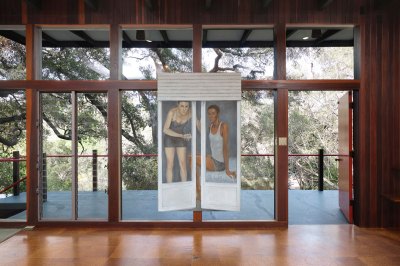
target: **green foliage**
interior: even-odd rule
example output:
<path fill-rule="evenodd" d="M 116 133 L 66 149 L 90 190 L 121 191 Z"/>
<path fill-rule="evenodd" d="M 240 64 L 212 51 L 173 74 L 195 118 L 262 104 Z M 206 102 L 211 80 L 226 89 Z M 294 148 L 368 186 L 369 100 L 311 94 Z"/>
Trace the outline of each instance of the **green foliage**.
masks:
<path fill-rule="evenodd" d="M 241 144 L 242 154 L 255 155 L 262 155 L 260 156 L 245 156 L 241 158 L 242 189 L 274 189 L 274 165 L 273 156 L 264 156 L 267 154 L 274 155 L 274 103 L 272 93 L 267 91 L 247 91 L 242 94 L 241 112 Z"/>
<path fill-rule="evenodd" d="M 108 49 L 100 48 L 44 48 L 42 52 L 42 73 L 43 79 L 56 80 L 95 80 L 107 78 L 109 75 L 109 71 L 103 72 L 104 68 L 109 69 L 109 53 Z"/>
<path fill-rule="evenodd" d="M 47 191 L 71 191 L 72 187 L 72 165 L 71 158 L 47 158 L 46 162 L 47 166 Z"/>
<path fill-rule="evenodd" d="M 318 148 L 324 148 L 325 153 L 337 153 L 337 122 L 336 104 L 337 98 L 321 93 L 292 92 L 289 99 L 289 153 L 316 153 Z M 157 104 L 155 92 L 124 91 L 121 95 L 121 121 L 123 153 L 140 154 L 157 154 Z M 92 80 L 107 79 L 109 75 L 109 50 L 100 48 L 44 48 L 43 53 L 43 79 L 52 80 Z M 241 130 L 242 134 L 242 154 L 274 154 L 274 96 L 268 91 L 251 91 L 243 93 Z M 319 78 L 352 78 L 352 50 L 316 48 L 291 48 L 287 50 L 288 60 L 288 71 L 287 75 L 289 79 Z M 244 79 L 271 79 L 273 66 L 273 50 L 269 48 L 225 48 L 223 49 L 203 49 L 203 54 L 208 55 L 209 59 L 203 58 L 203 69 L 214 72 L 233 71 L 241 72 Z M 72 119 L 72 102 L 70 93 L 41 93 L 43 149 L 48 154 L 71 155 Z M 99 93 L 78 93 L 78 130 L 79 152 L 91 151 L 95 147 L 106 154 L 107 130 L 107 95 Z M 11 152 L 17 148 L 24 152 L 25 140 L 25 94 L 21 91 L 1 91 L 0 96 L 0 139 L 2 156 L 11 157 Z M 192 49 L 155 48 L 153 49 L 139 49 L 140 53 L 124 50 L 125 55 L 136 57 L 137 62 L 148 62 L 137 67 L 144 79 L 156 79 L 156 71 L 181 72 L 192 72 Z M 128 157 L 123 159 L 122 180 L 124 189 L 157 189 L 157 161 L 155 157 Z M 242 187 L 248 189 L 274 189 L 274 164 L 273 157 L 258 156 L 256 157 L 242 157 Z M 25 47 L 0 37 L 0 79 L 25 79 Z M 71 158 L 48 158 L 48 190 L 58 191 L 71 189 Z M 315 189 L 316 161 L 303 157 L 290 163 L 289 178 L 298 182 L 302 189 Z M 335 189 L 337 182 L 337 167 L 332 157 L 325 159 L 326 186 Z M 9 163 L 0 163 L 0 174 L 8 177 L 0 180 L 0 187 L 4 184 L 9 184 Z"/>
<path fill-rule="evenodd" d="M 25 65 L 25 53 L 26 55 L 25 47 L 22 45 L 0 36 L 0 80 L 21 80 L 25 79 L 26 74 Z"/>
<path fill-rule="evenodd" d="M 157 157 L 127 157 L 123 159 L 122 166 L 122 176 L 123 188 L 129 190 L 157 190 L 158 178 L 157 161 Z"/>
<path fill-rule="evenodd" d="M 338 154 L 338 110 L 337 101 L 344 92 L 326 92 L 316 91 L 314 92 L 291 92 L 289 95 L 289 154 L 318 154 L 318 149 L 324 149 L 325 154 Z M 289 175 L 290 187 L 304 189 L 316 189 L 318 186 L 318 161 L 317 157 L 291 157 L 289 161 Z M 337 165 L 333 157 L 324 157 L 324 176 L 326 189 L 337 189 L 338 172 Z"/>
<path fill-rule="evenodd" d="M 274 190 L 274 166 L 273 157 L 254 157 L 246 156 L 241 158 L 241 167 L 242 181 L 241 183 L 242 189 L 265 190 Z"/>

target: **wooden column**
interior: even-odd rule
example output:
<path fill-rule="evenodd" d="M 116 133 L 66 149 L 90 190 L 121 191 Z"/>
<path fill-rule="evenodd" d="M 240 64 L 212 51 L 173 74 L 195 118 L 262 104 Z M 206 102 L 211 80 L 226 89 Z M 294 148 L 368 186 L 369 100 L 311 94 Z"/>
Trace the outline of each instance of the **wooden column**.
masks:
<path fill-rule="evenodd" d="M 288 145 L 287 147 L 288 139 L 288 89 L 282 88 L 278 88 L 275 99 L 275 182 L 275 217 L 277 221 L 284 222 L 288 222 Z M 286 28 L 284 23 L 279 23 L 275 25 L 274 34 L 274 44 L 275 42 L 274 51 L 275 60 L 274 69 L 274 79 L 282 80 L 286 80 Z"/>
<path fill-rule="evenodd" d="M 36 191 L 38 187 L 38 178 L 39 152 L 38 141 L 39 137 L 38 126 L 38 94 L 37 89 L 26 88 L 26 160 L 27 182 L 27 195 L 26 199 L 27 203 L 27 223 L 33 225 L 37 223 L 38 219 L 38 197 Z M 27 81 L 32 80 L 41 79 L 41 30 L 33 25 L 29 23 L 26 27 L 26 63 Z"/>
<path fill-rule="evenodd" d="M 200 24 L 194 24 L 193 27 L 193 72 L 201 72 L 202 70 L 201 66 L 202 64 L 201 60 L 202 56 L 202 25 Z M 202 212 L 200 211 L 194 211 L 193 214 L 193 221 L 196 222 L 202 222 Z M 196 182 L 198 186 L 202 182 Z"/>
<path fill-rule="evenodd" d="M 108 216 L 109 222 L 118 222 L 120 218 L 121 203 L 120 199 L 121 162 L 121 137 L 120 114 L 120 93 L 119 88 L 113 88 L 108 91 L 108 115 L 107 119 L 108 125 L 108 195 L 109 201 Z M 120 26 L 117 24 L 112 24 L 110 28 L 110 80 L 117 80 L 121 79 L 122 73 L 121 55 L 122 45 L 122 32 Z"/>
<path fill-rule="evenodd" d="M 85 24 L 85 0 L 78 0 L 78 23 L 81 24 Z"/>
<path fill-rule="evenodd" d="M 354 192 L 353 196 L 354 200 L 353 211 L 353 223 L 356 225 L 360 225 L 360 210 L 361 206 L 360 195 L 360 185 L 361 187 L 359 171 L 360 172 L 360 133 L 359 126 L 360 119 L 359 98 L 360 92 L 356 90 L 353 93 L 353 101 L 354 105 L 353 112 L 353 147 L 354 151 L 353 166 L 353 184 Z M 361 37 L 360 26 L 356 26 L 354 29 L 354 79 L 360 79 L 361 67 Z"/>

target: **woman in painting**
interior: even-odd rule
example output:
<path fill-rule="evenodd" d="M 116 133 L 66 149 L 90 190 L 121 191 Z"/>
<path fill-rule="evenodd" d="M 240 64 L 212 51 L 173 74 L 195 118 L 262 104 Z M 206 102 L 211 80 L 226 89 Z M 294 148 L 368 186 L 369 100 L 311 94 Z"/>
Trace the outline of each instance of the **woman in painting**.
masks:
<path fill-rule="evenodd" d="M 174 176 L 174 170 L 173 172 L 175 153 L 176 153 L 178 158 L 180 171 L 180 178 L 183 182 L 187 181 L 187 173 L 186 158 L 187 143 L 191 138 L 190 130 L 191 126 L 190 125 L 191 111 L 189 106 L 189 102 L 185 101 L 179 101 L 176 107 L 171 108 L 168 113 L 164 125 L 163 129 L 164 135 L 164 146 L 167 164 L 166 165 L 166 179 L 167 183 L 173 182 Z"/>
<path fill-rule="evenodd" d="M 206 171 L 225 171 L 226 175 L 232 178 L 235 177 L 235 172 L 229 171 L 229 128 L 227 123 L 220 120 L 219 116 L 220 110 L 217 105 L 210 105 L 207 109 L 208 118 L 210 122 L 209 131 L 209 138 L 211 153 L 206 156 Z"/>
<path fill-rule="evenodd" d="M 220 115 L 220 108 L 216 105 L 210 105 L 207 109 L 207 115 L 210 123 L 209 128 L 209 141 L 211 150 L 211 154 L 206 154 L 206 171 L 225 171 L 226 175 L 231 178 L 236 178 L 236 172 L 230 171 L 229 166 L 229 128 L 227 123 L 220 120 L 219 113 Z M 196 174 L 196 179 L 197 183 L 196 188 L 196 195 L 197 201 L 201 199 L 200 193 L 201 189 L 199 173 L 199 167 L 201 167 L 201 156 L 197 154 L 196 159 L 196 167 L 197 165 Z M 197 126 L 200 131 L 200 123 L 201 122 L 197 121 Z"/>

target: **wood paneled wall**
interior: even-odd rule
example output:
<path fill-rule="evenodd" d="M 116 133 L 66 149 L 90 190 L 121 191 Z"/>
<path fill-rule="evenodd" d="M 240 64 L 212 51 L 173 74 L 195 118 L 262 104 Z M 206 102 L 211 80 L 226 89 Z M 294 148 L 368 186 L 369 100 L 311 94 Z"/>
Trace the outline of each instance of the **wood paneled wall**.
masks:
<path fill-rule="evenodd" d="M 22 23 L 21 12 L 21 1 L 7 0 L 4 0 L 0 1 L 0 26 L 1 24 L 5 25 L 20 24 Z"/>
<path fill-rule="evenodd" d="M 41 8 L 34 8 L 24 0 L 1 0 L 0 5 L 0 24 L 14 25 L 23 24 L 114 24 L 259 24 L 283 25 L 288 24 L 321 24 L 326 25 L 349 24 L 358 25 L 360 30 L 360 39 L 359 74 L 361 82 L 361 89 L 359 95 L 359 119 L 358 123 L 359 135 L 357 147 L 359 158 L 357 187 L 356 214 L 355 220 L 360 226 L 373 227 L 386 226 L 400 227 L 400 204 L 392 204 L 382 197 L 382 193 L 400 193 L 400 173 L 393 172 L 392 169 L 400 169 L 400 51 L 399 6 L 400 1 L 394 0 L 379 1 L 375 0 L 335 0 L 322 11 L 319 7 L 320 0 L 273 0 L 267 8 L 263 7 L 261 0 L 214 0 L 209 8 L 205 8 L 205 0 L 153 0 L 152 8 L 146 7 L 145 0 L 99 0 L 97 8 L 88 7 L 83 0 L 42 1 Z"/>
<path fill-rule="evenodd" d="M 152 0 L 152 8 L 147 8 L 144 0 L 104 0 L 92 1 L 98 3 L 96 8 L 86 5 L 83 0 L 34 1 L 30 0 L 1 0 L 0 5 L 0 24 L 7 24 L 77 24 L 83 20 L 87 24 L 189 24 L 197 23 L 206 24 L 273 24 L 277 22 L 298 23 L 339 24 L 358 23 L 360 7 L 364 0 L 334 0 L 329 6 L 322 10 L 319 6 L 319 0 L 273 0 L 268 7 L 263 7 L 263 0 L 212 0 L 209 9 L 205 5 L 206 0 Z M 34 7 L 33 2 L 41 2 L 41 7 Z M 79 5 L 85 8 L 83 13 L 79 14 Z M 27 21 L 23 21 L 23 12 L 26 12 Z M 79 19 L 80 15 L 84 16 L 84 20 Z"/>
<path fill-rule="evenodd" d="M 360 156 L 359 161 L 360 179 L 358 185 L 360 198 L 357 203 L 360 215 L 358 224 L 369 227 L 400 227 L 400 205 L 389 201 L 381 196 L 385 194 L 400 195 L 400 102 L 399 83 L 400 77 L 399 66 L 400 62 L 399 53 L 400 42 L 399 19 L 395 13 L 400 9 L 396 0 L 380 9 L 376 8 L 374 1 L 368 1 L 365 6 L 365 14 L 360 19 L 361 39 L 361 83 L 362 93 L 360 93 L 360 136 L 358 149 Z M 398 174 L 392 169 L 399 169 Z"/>

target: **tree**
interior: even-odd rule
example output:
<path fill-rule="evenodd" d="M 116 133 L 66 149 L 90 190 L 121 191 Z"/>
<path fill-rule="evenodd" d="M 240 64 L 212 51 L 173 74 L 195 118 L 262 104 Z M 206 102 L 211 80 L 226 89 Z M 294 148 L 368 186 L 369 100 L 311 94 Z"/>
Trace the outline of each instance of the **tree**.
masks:
<path fill-rule="evenodd" d="M 138 154 L 153 154 L 157 152 L 157 105 L 155 92 L 127 91 L 122 94 L 121 103 L 122 133 L 125 153 Z M 44 48 L 43 53 L 43 78 L 59 80 L 78 79 L 107 79 L 109 75 L 109 50 L 105 48 Z M 244 153 L 256 154 L 273 152 L 273 127 L 274 123 L 273 98 L 264 92 L 250 91 L 243 94 L 242 149 Z M 271 79 L 273 70 L 273 48 L 215 48 L 203 50 L 204 71 L 213 72 L 233 71 L 240 72 L 245 79 Z M 330 145 L 325 138 L 334 138 L 320 132 L 332 130 L 333 123 L 321 116 L 310 115 L 313 108 L 307 100 L 302 99 L 301 94 L 292 94 L 289 104 L 294 111 L 290 121 L 290 130 L 300 135 L 289 143 L 292 153 L 306 153 L 310 147 L 325 145 L 326 151 L 331 150 Z M 192 72 L 192 49 L 162 48 L 150 49 L 123 49 L 125 60 L 134 59 L 138 66 L 137 74 L 142 79 L 156 79 L 156 71 L 175 72 Z M 81 153 L 89 149 L 97 142 L 107 136 L 106 124 L 107 118 L 107 98 L 105 94 L 87 93 L 78 93 L 78 139 Z M 294 65 L 293 69 L 288 69 L 288 78 L 322 78 L 321 73 L 344 72 L 352 66 L 349 62 L 344 64 L 327 60 L 327 56 L 348 57 L 339 51 L 325 51 L 321 49 L 296 48 L 288 50 L 288 65 Z M 0 142 L 4 151 L 10 153 L 10 148 L 25 140 L 25 103 L 23 91 L 2 91 L 0 95 L 2 107 L 0 111 Z M 71 95 L 67 93 L 42 93 L 41 98 L 44 104 L 42 111 L 44 137 L 56 136 L 61 140 L 70 141 L 72 136 L 71 119 Z M 156 188 L 156 159 L 143 157 L 139 158 L 126 157 L 123 166 L 123 185 L 128 189 Z M 273 157 L 244 157 L 242 168 L 244 179 L 244 186 L 268 188 L 273 188 Z M 25 53 L 24 47 L 0 37 L 1 46 L 0 55 L 1 62 L 0 79 L 24 79 Z M 308 161 L 300 162 L 292 169 L 293 173 L 313 173 L 314 165 Z M 309 72 L 300 71 L 304 66 L 304 62 L 309 68 Z M 318 59 L 309 62 L 309 57 Z"/>

